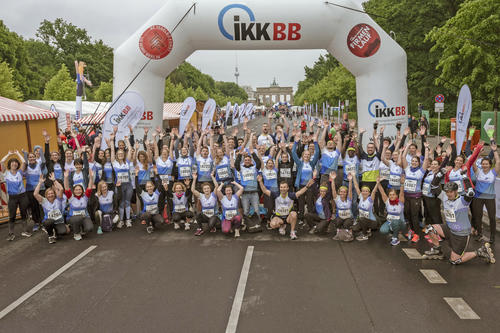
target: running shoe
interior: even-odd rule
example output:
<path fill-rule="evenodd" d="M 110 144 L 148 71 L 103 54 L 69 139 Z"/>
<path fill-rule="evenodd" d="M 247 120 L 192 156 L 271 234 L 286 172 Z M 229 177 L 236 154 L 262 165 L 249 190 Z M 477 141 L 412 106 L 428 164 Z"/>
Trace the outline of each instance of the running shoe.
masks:
<path fill-rule="evenodd" d="M 141 225 L 146 225 L 146 221 L 144 220 L 142 220 L 141 223 Z"/>
<path fill-rule="evenodd" d="M 414 233 L 412 238 L 411 241 L 411 242 L 415 243 L 419 243 L 418 242 L 420 239 L 419 235 L 415 233 Z"/>
<path fill-rule="evenodd" d="M 345 230 L 344 232 L 345 236 L 343 240 L 345 242 L 350 242 L 354 240 L 353 233 L 352 235 L 352 230 Z"/>
<path fill-rule="evenodd" d="M 15 235 L 12 233 L 13 234 L 9 234 L 6 240 L 9 241 L 13 241 L 15 239 Z"/>
<path fill-rule="evenodd" d="M 125 223 L 127 228 L 131 228 L 132 226 L 131 220 L 129 218 Z"/>
<path fill-rule="evenodd" d="M 195 233 L 194 235 L 197 236 L 201 236 L 204 232 L 202 228 L 198 228 Z"/>
<path fill-rule="evenodd" d="M 234 235 L 235 233 L 234 237 L 236 238 L 239 238 L 240 236 L 240 230 L 236 229 L 235 231 L 234 229 Z"/>
<path fill-rule="evenodd" d="M 313 234 L 316 233 L 317 227 L 318 226 L 313 226 L 311 229 L 310 227 L 309 234 Z"/>
<path fill-rule="evenodd" d="M 123 220 L 120 220 L 117 224 L 117 228 L 121 229 L 124 225 L 124 224 Z"/>
<path fill-rule="evenodd" d="M 74 234 L 74 237 L 73 238 L 78 241 L 82 239 L 82 236 L 79 234 Z"/>
<path fill-rule="evenodd" d="M 213 227 L 210 231 L 210 233 L 215 233 L 216 231 L 216 227 Z"/>
<path fill-rule="evenodd" d="M 370 237 L 372 236 L 372 231 L 370 227 L 367 232 L 367 236 Z"/>
<path fill-rule="evenodd" d="M 187 231 L 190 230 L 190 223 L 185 223 L 185 228 L 183 228 Z"/>
<path fill-rule="evenodd" d="M 38 223 L 35 223 L 33 226 L 33 232 L 37 232 L 39 229 L 40 228 Z"/>
<path fill-rule="evenodd" d="M 405 234 L 405 235 L 408 240 L 412 240 L 414 233 L 411 229 L 409 229 L 407 234 Z"/>
<path fill-rule="evenodd" d="M 153 226 L 148 226 L 146 229 L 147 233 L 149 234 L 153 233 L 154 229 L 153 230 Z"/>
<path fill-rule="evenodd" d="M 97 234 L 99 235 L 102 235 L 103 233 L 101 226 L 99 226 L 97 230 Z"/>
<path fill-rule="evenodd" d="M 56 237 L 54 236 L 49 236 L 48 239 L 48 243 L 51 244 L 55 243 L 56 241 Z"/>
<path fill-rule="evenodd" d="M 267 221 L 266 225 L 266 229 L 268 230 L 272 230 L 272 228 L 269 221 L 268 223 Z"/>
<path fill-rule="evenodd" d="M 285 235 L 286 233 L 286 225 L 284 224 L 280 226 L 279 229 L 279 234 L 281 235 Z"/>
<path fill-rule="evenodd" d="M 479 242 L 488 242 L 488 238 L 486 236 L 478 234 L 479 235 L 475 236 L 475 240 Z"/>
<path fill-rule="evenodd" d="M 369 239 L 369 237 L 368 236 L 363 234 L 362 232 L 361 234 L 356 237 L 356 240 L 359 241 L 365 241 Z"/>
<path fill-rule="evenodd" d="M 396 237 L 392 237 L 391 240 L 391 242 L 390 242 L 392 246 L 396 246 L 400 244 L 400 240 Z"/>
<path fill-rule="evenodd" d="M 180 229 L 180 225 L 178 223 L 174 223 L 174 230 L 179 230 Z"/>
<path fill-rule="evenodd" d="M 23 232 L 22 231 L 21 236 L 28 238 L 32 236 L 32 234 L 28 232 Z"/>
<path fill-rule="evenodd" d="M 477 250 L 476 251 L 476 255 L 481 258 L 486 259 L 484 260 L 488 263 L 494 264 L 496 261 L 496 260 L 492 251 L 491 247 L 489 243 L 485 243 Z"/>
<path fill-rule="evenodd" d="M 424 252 L 423 258 L 426 259 L 443 259 L 444 257 L 444 255 L 441 249 L 441 247 L 433 247 L 429 250 Z"/>
<path fill-rule="evenodd" d="M 340 236 L 341 230 L 339 229 L 337 229 L 336 235 L 331 239 L 338 241 L 340 240 Z"/>
<path fill-rule="evenodd" d="M 290 239 L 293 240 L 297 240 L 298 238 L 295 231 L 294 230 L 290 232 Z"/>

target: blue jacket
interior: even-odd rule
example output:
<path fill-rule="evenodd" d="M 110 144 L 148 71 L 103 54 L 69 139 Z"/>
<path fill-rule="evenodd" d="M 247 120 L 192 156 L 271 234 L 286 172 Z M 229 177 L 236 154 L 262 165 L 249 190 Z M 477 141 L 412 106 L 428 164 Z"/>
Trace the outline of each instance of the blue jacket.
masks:
<path fill-rule="evenodd" d="M 295 163 L 296 164 L 297 172 L 295 184 L 297 190 L 300 186 L 300 181 L 302 174 L 303 162 L 299 157 L 297 154 L 297 142 L 295 142 L 292 149 L 292 156 Z M 310 162 L 312 169 L 314 170 L 317 163 L 319 159 L 320 154 L 320 150 L 319 146 L 317 142 L 314 142 L 315 148 L 315 152 L 313 157 Z"/>

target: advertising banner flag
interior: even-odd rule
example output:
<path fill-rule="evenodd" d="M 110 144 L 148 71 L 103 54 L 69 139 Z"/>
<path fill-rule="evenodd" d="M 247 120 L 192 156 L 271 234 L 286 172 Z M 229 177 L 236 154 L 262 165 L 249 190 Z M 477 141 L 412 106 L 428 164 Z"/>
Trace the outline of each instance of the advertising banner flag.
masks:
<path fill-rule="evenodd" d="M 114 103 L 112 107 L 107 113 L 104 121 L 102 133 L 104 138 L 109 138 L 114 129 L 115 125 L 118 129 L 115 136 L 116 142 L 123 139 L 130 131 L 128 127 L 130 126 L 134 128 L 144 115 L 145 109 L 145 104 L 144 100 L 140 94 L 134 91 L 127 91 Z M 104 139 L 102 149 L 106 149 L 107 147 L 105 140 Z"/>
<path fill-rule="evenodd" d="M 180 116 L 179 129 L 179 135 L 182 136 L 196 109 L 196 100 L 192 97 L 188 97 L 184 102 L 181 108 Z"/>
<path fill-rule="evenodd" d="M 202 131 L 204 131 L 207 127 L 209 123 L 213 118 L 214 113 L 216 108 L 216 104 L 215 100 L 211 99 L 209 99 L 205 104 L 203 111 L 202 126 Z"/>
<path fill-rule="evenodd" d="M 242 123 L 243 121 L 244 116 L 245 116 L 246 105 L 244 102 L 243 104 L 239 106 L 239 122 Z"/>
<path fill-rule="evenodd" d="M 249 120 L 252 113 L 254 107 L 252 103 L 249 103 L 246 107 L 245 111 L 245 115 Z"/>
<path fill-rule="evenodd" d="M 233 116 L 232 114 L 233 119 L 232 124 L 234 126 L 238 125 L 239 116 L 239 107 L 237 103 L 235 103 L 233 109 Z"/>
<path fill-rule="evenodd" d="M 226 125 L 229 118 L 229 116 L 231 112 L 231 102 L 228 102 L 226 106 L 226 115 L 225 120 L 226 118 Z"/>
<path fill-rule="evenodd" d="M 460 92 L 457 105 L 456 124 L 456 138 L 457 152 L 460 153 L 465 139 L 468 125 L 472 110 L 472 99 L 470 90 L 467 84 L 461 88 Z"/>

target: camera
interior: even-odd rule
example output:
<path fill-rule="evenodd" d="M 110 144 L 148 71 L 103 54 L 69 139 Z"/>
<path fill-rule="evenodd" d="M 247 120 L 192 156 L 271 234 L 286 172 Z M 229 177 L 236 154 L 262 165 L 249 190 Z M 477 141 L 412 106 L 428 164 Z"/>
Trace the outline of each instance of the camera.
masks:
<path fill-rule="evenodd" d="M 402 124 L 401 123 L 397 123 L 396 126 L 396 127 L 398 131 L 401 130 Z"/>
<path fill-rule="evenodd" d="M 377 130 L 378 126 L 378 122 L 375 122 L 373 125 L 374 130 Z"/>

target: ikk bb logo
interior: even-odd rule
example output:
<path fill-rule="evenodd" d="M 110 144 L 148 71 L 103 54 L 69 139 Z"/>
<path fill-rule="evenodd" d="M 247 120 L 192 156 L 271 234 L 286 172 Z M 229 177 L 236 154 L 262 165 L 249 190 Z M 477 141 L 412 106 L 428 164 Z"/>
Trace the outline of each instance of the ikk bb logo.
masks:
<path fill-rule="evenodd" d="M 368 111 L 370 115 L 374 118 L 384 118 L 402 116 L 406 115 L 406 106 L 400 106 L 388 107 L 384 100 L 380 99 L 374 99 L 369 103 L 368 107 Z"/>
<path fill-rule="evenodd" d="M 297 23 L 257 23 L 253 11 L 247 6 L 240 4 L 232 4 L 223 8 L 219 14 L 218 21 L 219 28 L 223 36 L 229 40 L 238 41 L 243 41 L 247 40 L 254 41 L 269 40 L 278 41 L 282 41 L 286 40 L 291 41 L 296 41 L 301 39 L 301 24 Z M 239 9 L 244 11 L 249 17 L 250 21 L 249 23 L 241 22 L 241 15 L 234 15 L 233 24 L 234 33 L 232 34 L 224 27 L 224 18 L 230 9 Z"/>

